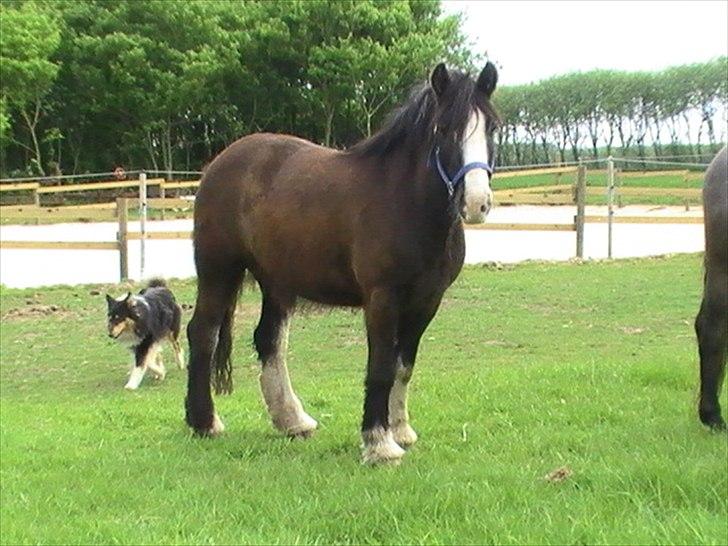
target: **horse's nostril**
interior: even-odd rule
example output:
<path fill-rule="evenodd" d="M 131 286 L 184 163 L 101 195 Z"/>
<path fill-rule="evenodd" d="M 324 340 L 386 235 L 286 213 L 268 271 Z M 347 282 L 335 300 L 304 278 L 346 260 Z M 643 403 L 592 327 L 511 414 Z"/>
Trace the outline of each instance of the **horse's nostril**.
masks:
<path fill-rule="evenodd" d="M 482 212 L 486 212 L 487 209 L 485 205 L 481 205 L 480 210 Z"/>

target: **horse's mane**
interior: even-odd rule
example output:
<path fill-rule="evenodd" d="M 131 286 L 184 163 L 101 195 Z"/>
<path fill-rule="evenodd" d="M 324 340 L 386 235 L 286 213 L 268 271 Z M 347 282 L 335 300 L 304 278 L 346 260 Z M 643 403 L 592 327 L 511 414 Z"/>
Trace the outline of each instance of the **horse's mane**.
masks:
<path fill-rule="evenodd" d="M 414 87 L 405 103 L 392 112 L 382 128 L 372 136 L 359 142 L 350 148 L 347 153 L 359 156 L 376 156 L 385 155 L 398 148 L 409 139 L 421 146 L 431 146 L 437 107 L 437 99 L 434 91 L 428 82 Z M 475 92 L 475 83 L 468 74 L 458 71 L 450 71 L 450 85 L 447 92 L 448 108 L 440 113 L 438 122 L 451 128 L 458 139 L 463 137 L 469 115 L 476 106 L 481 109 L 492 123 L 499 124 L 499 118 L 489 101 L 480 99 Z"/>
<path fill-rule="evenodd" d="M 362 140 L 347 150 L 351 155 L 365 156 L 384 155 L 396 148 L 409 138 L 428 139 L 430 134 L 432 133 L 436 103 L 435 93 L 428 84 L 422 84 L 413 88 L 408 99 L 403 105 L 392 112 L 382 128 L 369 138 Z"/>

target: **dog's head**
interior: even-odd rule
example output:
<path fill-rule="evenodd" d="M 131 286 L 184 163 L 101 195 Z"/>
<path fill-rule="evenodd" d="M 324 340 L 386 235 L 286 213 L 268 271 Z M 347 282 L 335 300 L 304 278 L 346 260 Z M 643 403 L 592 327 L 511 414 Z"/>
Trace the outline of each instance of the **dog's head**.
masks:
<path fill-rule="evenodd" d="M 123 334 L 134 334 L 135 329 L 137 322 L 140 318 L 137 299 L 129 293 L 123 298 L 115 299 L 107 294 L 106 297 L 108 308 L 107 317 L 108 336 L 117 339 Z"/>

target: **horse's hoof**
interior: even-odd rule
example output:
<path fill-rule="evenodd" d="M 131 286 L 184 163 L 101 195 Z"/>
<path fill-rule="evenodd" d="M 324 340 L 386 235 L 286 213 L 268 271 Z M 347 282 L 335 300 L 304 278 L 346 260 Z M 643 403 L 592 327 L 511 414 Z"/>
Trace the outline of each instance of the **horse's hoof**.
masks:
<path fill-rule="evenodd" d="M 396 464 L 400 462 L 406 451 L 394 440 L 391 429 L 386 430 L 381 427 L 377 427 L 373 429 L 362 433 L 364 441 L 362 455 L 363 464 L 367 464 L 371 465 L 388 463 L 389 464 Z"/>
<path fill-rule="evenodd" d="M 306 439 L 312 437 L 318 425 L 317 421 L 304 412 L 302 415 L 297 415 L 295 420 L 291 422 L 274 423 L 276 427 L 284 433 L 288 437 L 300 439 Z"/>
<path fill-rule="evenodd" d="M 418 437 L 414 429 L 407 423 L 399 423 L 401 424 L 395 425 L 391 428 L 394 441 L 400 446 L 404 448 L 410 447 L 417 441 Z"/>
<path fill-rule="evenodd" d="M 220 435 L 224 432 L 225 428 L 223 423 L 217 414 L 214 414 L 211 426 L 207 428 L 197 429 L 196 427 L 194 430 L 197 435 L 201 437 L 205 437 L 212 438 L 216 437 Z"/>
<path fill-rule="evenodd" d="M 701 422 L 712 430 L 715 431 L 726 431 L 726 423 L 720 414 L 705 415 L 701 413 L 700 418 Z"/>

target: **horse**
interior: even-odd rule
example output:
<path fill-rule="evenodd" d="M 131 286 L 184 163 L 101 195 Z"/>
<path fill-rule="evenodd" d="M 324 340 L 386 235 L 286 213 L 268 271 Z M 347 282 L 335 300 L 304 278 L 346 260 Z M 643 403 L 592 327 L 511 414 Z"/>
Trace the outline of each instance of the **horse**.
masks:
<path fill-rule="evenodd" d="M 190 350 L 187 394 L 185 402 L 186 422 L 198 435 L 216 436 L 225 429 L 214 408 L 210 386 L 213 382 L 217 393 L 231 391 L 232 330 L 236 301 L 246 271 L 253 277 L 262 292 L 262 311 L 253 339 L 261 365 L 260 388 L 274 427 L 289 437 L 310 437 L 318 423 L 306 411 L 292 387 L 286 364 L 289 323 L 298 300 L 333 306 L 363 308 L 368 348 L 362 425 L 363 463 L 397 462 L 418 438 L 408 419 L 407 393 L 421 337 L 435 314 L 446 291 L 462 269 L 465 247 L 463 222 L 482 223 L 492 206 L 491 180 L 495 155 L 493 134 L 500 120 L 490 100 L 497 83 L 497 69 L 489 61 L 476 78 L 440 63 L 377 133 L 345 150 L 330 149 L 291 135 L 260 133 L 245 136 L 229 146 L 209 164 L 197 193 L 194 212 L 194 256 L 197 274 L 197 295 L 194 313 L 187 329 Z"/>
<path fill-rule="evenodd" d="M 695 325 L 699 349 L 700 365 L 700 395 L 698 409 L 700 421 L 711 428 L 725 430 L 726 424 L 721 414 L 719 395 L 725 373 L 726 357 L 728 342 L 728 147 L 724 147 L 712 161 L 706 172 L 703 191 L 704 225 L 705 230 L 704 281 L 703 297 Z"/>

